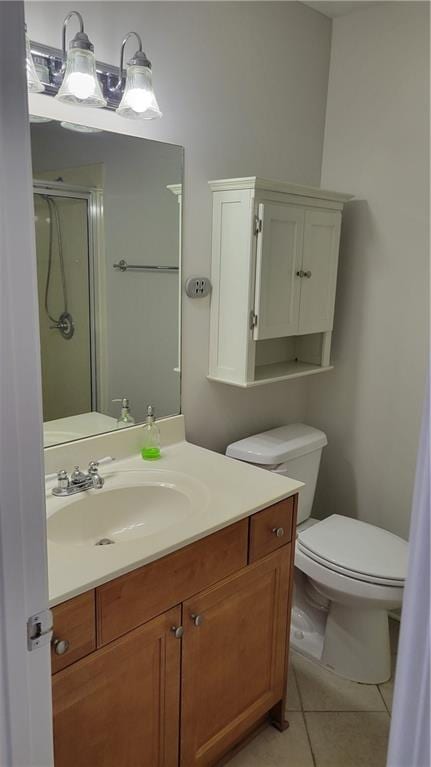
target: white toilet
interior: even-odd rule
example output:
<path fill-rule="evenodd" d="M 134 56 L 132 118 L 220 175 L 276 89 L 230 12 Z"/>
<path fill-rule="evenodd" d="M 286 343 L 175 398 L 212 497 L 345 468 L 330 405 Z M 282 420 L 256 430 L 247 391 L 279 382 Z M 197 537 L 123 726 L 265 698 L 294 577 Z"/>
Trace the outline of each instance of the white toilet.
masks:
<path fill-rule="evenodd" d="M 407 564 L 407 542 L 395 535 L 373 525 L 335 514 L 322 521 L 311 518 L 311 513 L 322 450 L 327 443 L 326 434 L 305 424 L 293 424 L 271 430 L 231 444 L 225 453 L 229 456 L 305 482 L 299 496 L 295 564 L 295 582 L 291 629 L 291 647 L 321 663 L 341 676 L 357 682 L 377 684 L 389 679 L 391 672 L 388 611 L 401 607 Z"/>

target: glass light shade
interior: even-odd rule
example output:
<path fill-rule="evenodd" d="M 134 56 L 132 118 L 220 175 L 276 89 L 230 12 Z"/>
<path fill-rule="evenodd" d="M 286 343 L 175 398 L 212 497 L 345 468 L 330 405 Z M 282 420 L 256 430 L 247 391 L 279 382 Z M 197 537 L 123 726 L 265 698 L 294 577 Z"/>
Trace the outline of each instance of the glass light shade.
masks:
<path fill-rule="evenodd" d="M 100 133 L 104 131 L 101 129 L 69 122 L 65 121 L 61 121 L 61 127 L 65 129 L 81 133 L 90 134 Z"/>
<path fill-rule="evenodd" d="M 44 86 L 41 81 L 37 72 L 36 69 L 30 47 L 30 43 L 27 34 L 25 35 L 26 47 L 26 68 L 28 91 L 35 93 L 39 93 L 44 91 Z"/>
<path fill-rule="evenodd" d="M 154 119 L 162 117 L 153 89 L 152 80 L 152 73 L 149 67 L 133 64 L 128 64 L 126 72 L 126 81 L 125 88 L 121 102 L 116 111 L 120 115 L 127 118 L 138 119 Z"/>
<path fill-rule="evenodd" d="M 29 122 L 35 124 L 47 123 L 53 121 L 51 120 L 53 119 L 35 115 L 29 115 Z"/>
<path fill-rule="evenodd" d="M 96 71 L 96 65 L 94 53 L 90 50 L 86 50 L 78 48 L 72 48 L 68 51 L 66 68 L 62 84 L 56 96 L 57 99 L 65 103 L 78 104 L 96 107 L 103 107 L 107 104 L 102 94 Z"/>

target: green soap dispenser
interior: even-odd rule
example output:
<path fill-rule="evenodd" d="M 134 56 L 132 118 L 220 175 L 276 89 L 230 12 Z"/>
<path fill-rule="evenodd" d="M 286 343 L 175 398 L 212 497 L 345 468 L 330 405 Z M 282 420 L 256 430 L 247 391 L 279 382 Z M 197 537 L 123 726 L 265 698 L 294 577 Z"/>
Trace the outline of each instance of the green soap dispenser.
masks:
<path fill-rule="evenodd" d="M 144 433 L 143 436 L 143 446 L 141 450 L 141 455 L 144 460 L 156 460 L 160 458 L 160 431 L 155 421 L 155 417 L 153 408 L 150 404 L 147 409 L 147 414 L 146 421 L 143 428 Z"/>
<path fill-rule="evenodd" d="M 120 402 L 121 404 L 121 412 L 119 417 L 117 420 L 117 428 L 122 428 L 131 426 L 135 424 L 135 420 L 132 416 L 130 412 L 130 407 L 129 398 L 124 397 L 120 399 L 113 399 L 112 401 L 113 403 Z"/>

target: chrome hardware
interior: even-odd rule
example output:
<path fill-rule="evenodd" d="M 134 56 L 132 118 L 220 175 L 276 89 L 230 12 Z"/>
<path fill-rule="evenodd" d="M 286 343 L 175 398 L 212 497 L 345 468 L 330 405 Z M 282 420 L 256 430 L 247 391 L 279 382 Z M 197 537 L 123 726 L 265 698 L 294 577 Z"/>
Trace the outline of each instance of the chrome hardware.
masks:
<path fill-rule="evenodd" d="M 296 272 L 296 276 L 300 277 L 301 278 L 305 276 L 305 272 L 302 270 L 300 270 Z"/>
<path fill-rule="evenodd" d="M 48 609 L 31 616 L 27 621 L 27 647 L 29 651 L 32 651 L 51 642 L 53 624 L 51 611 Z"/>
<path fill-rule="evenodd" d="M 252 310 L 250 313 L 250 329 L 252 329 L 257 326 L 258 318 L 257 314 Z"/>
<path fill-rule="evenodd" d="M 259 218 L 259 216 L 255 215 L 254 220 L 255 221 L 254 234 L 257 235 L 262 232 L 263 227 L 263 223 L 262 219 Z"/>
<path fill-rule="evenodd" d="M 137 271 L 155 272 L 162 273 L 179 272 L 179 267 L 175 266 L 142 265 L 138 264 L 128 264 L 125 259 L 121 259 L 118 263 L 113 263 L 113 268 L 120 272 L 124 272 L 132 270 Z"/>
<path fill-rule="evenodd" d="M 60 656 L 64 654 L 69 650 L 70 644 L 68 640 L 61 640 L 57 638 L 52 639 L 52 644 L 55 654 L 60 655 Z"/>
<path fill-rule="evenodd" d="M 307 278 L 311 278 L 312 274 L 313 273 L 309 270 L 308 270 L 303 273 L 303 276 Z"/>
<path fill-rule="evenodd" d="M 70 481 L 66 471 L 62 470 L 57 473 L 58 487 L 60 489 L 66 489 L 69 487 Z"/>
<path fill-rule="evenodd" d="M 181 639 L 183 636 L 184 632 L 184 628 L 181 626 L 171 626 L 171 631 L 176 639 Z"/>
<path fill-rule="evenodd" d="M 82 472 L 78 466 L 75 467 L 69 479 L 66 471 L 62 470 L 58 472 L 57 477 L 58 482 L 57 486 L 52 489 L 52 494 L 56 496 L 68 496 L 91 489 L 101 489 L 104 484 L 104 480 L 99 473 L 99 461 L 91 461 L 89 464 L 88 473 Z M 106 458 L 102 462 L 114 459 Z"/>
<path fill-rule="evenodd" d="M 91 477 L 94 489 L 101 489 L 104 484 L 104 479 L 99 475 L 98 466 L 99 466 L 98 462 L 91 461 L 89 465 L 88 472 L 89 477 Z"/>
<path fill-rule="evenodd" d="M 275 534 L 277 538 L 280 538 L 284 536 L 284 532 L 285 532 L 283 527 L 279 527 L 277 528 L 273 528 L 272 531 Z"/>
<path fill-rule="evenodd" d="M 196 614 L 191 614 L 191 619 L 196 627 L 198 627 L 202 625 L 204 620 L 202 615 Z"/>
<path fill-rule="evenodd" d="M 85 473 L 80 470 L 79 466 L 75 466 L 75 467 L 70 477 L 70 482 L 73 484 L 77 484 L 81 483 L 85 481 L 86 477 Z"/>
<path fill-rule="evenodd" d="M 49 326 L 50 329 L 54 329 L 58 330 L 64 339 L 69 340 L 74 336 L 75 328 L 72 316 L 66 311 L 60 315 L 58 320 L 54 324 Z"/>

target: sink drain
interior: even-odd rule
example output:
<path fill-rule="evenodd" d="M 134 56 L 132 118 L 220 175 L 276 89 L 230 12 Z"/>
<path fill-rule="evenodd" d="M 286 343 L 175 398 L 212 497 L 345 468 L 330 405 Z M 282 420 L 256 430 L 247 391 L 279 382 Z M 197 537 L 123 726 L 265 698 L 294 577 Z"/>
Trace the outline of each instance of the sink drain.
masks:
<path fill-rule="evenodd" d="M 103 546 L 113 544 L 116 542 L 108 538 L 103 538 L 101 539 L 94 544 L 97 546 Z"/>

